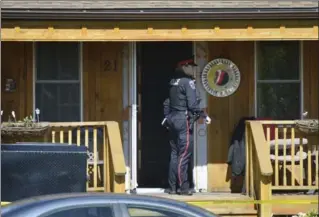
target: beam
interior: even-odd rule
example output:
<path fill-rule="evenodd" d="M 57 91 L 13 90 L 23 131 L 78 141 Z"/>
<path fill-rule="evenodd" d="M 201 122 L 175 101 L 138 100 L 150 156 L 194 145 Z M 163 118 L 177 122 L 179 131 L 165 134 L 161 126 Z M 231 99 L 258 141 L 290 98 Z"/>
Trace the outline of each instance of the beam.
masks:
<path fill-rule="evenodd" d="M 3 41 L 199 41 L 203 40 L 207 41 L 234 40 L 302 40 L 318 40 L 318 26 L 306 27 L 287 27 L 283 26 L 274 28 L 254 28 L 250 26 L 245 28 L 227 28 L 213 27 L 210 29 L 178 28 L 172 29 L 140 28 L 122 29 L 118 27 L 110 29 L 95 29 L 86 27 L 80 28 L 55 28 L 51 27 L 45 28 L 24 28 L 17 26 L 19 27 L 5 28 L 1 28 L 1 37 Z"/>

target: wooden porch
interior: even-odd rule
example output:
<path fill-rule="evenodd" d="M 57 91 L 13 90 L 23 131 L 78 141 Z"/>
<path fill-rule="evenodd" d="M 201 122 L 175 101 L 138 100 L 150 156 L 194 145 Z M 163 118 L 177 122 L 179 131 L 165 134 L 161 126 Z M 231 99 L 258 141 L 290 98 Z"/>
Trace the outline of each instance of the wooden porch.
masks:
<path fill-rule="evenodd" d="M 207 209 L 222 216 L 251 216 L 268 217 L 274 214 L 295 214 L 299 212 L 305 212 L 318 207 L 318 151 L 318 141 L 316 137 L 299 135 L 296 131 L 294 121 L 248 121 L 246 125 L 246 175 L 245 184 L 247 191 L 246 195 L 226 193 L 198 193 L 190 197 L 177 195 L 157 194 L 151 195 L 184 201 Z M 44 137 L 48 142 L 84 145 L 93 151 L 89 152 L 88 169 L 90 180 L 87 185 L 87 191 L 99 191 L 121 193 L 125 193 L 125 180 L 126 168 L 119 126 L 118 122 L 94 122 L 64 123 L 50 123 L 50 132 Z"/>

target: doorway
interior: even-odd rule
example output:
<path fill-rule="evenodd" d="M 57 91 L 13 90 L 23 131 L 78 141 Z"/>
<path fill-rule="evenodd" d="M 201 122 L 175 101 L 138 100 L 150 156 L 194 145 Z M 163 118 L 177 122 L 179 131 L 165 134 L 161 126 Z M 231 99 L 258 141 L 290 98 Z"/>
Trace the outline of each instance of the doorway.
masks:
<path fill-rule="evenodd" d="M 142 42 L 137 45 L 137 60 L 138 68 L 137 72 L 138 110 L 138 139 L 137 143 L 138 149 L 137 166 L 138 164 L 137 179 L 139 188 L 166 188 L 167 186 L 169 160 L 170 158 L 170 148 L 168 138 L 168 134 L 165 128 L 161 124 L 163 117 L 163 102 L 168 96 L 169 82 L 173 75 L 177 62 L 183 59 L 190 58 L 193 54 L 193 42 Z"/>

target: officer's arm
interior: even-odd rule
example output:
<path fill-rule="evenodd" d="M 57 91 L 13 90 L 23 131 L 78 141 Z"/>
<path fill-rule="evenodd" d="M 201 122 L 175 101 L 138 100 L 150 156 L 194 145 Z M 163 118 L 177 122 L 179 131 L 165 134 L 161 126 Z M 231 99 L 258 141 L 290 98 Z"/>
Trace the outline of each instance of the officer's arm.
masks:
<path fill-rule="evenodd" d="M 200 113 L 199 102 L 197 97 L 195 84 L 193 80 L 186 81 L 184 86 L 187 99 L 187 105 L 189 112 L 193 113 Z"/>
<path fill-rule="evenodd" d="M 166 98 L 163 104 L 164 110 L 164 117 L 167 117 L 170 112 L 170 102 L 168 97 L 167 100 Z"/>
<path fill-rule="evenodd" d="M 192 113 L 197 115 L 203 118 L 206 118 L 207 116 L 207 115 L 199 106 L 200 102 L 200 98 L 197 96 L 196 87 L 193 81 L 192 80 L 185 84 L 185 90 L 187 98 L 187 102 L 188 110 Z"/>

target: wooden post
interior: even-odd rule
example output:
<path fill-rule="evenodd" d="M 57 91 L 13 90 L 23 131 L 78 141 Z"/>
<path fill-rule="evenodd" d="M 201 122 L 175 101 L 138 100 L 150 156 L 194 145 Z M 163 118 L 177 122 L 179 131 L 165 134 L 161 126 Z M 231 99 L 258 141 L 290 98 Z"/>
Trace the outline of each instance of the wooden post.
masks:
<path fill-rule="evenodd" d="M 113 190 L 114 193 L 124 193 L 125 191 L 125 175 L 115 175 L 114 173 L 114 180 L 113 185 L 114 189 Z"/>
<path fill-rule="evenodd" d="M 251 133 L 247 131 L 249 131 L 249 124 L 250 123 L 246 122 L 245 127 L 245 150 L 246 156 L 245 173 L 245 183 L 244 183 L 246 187 L 246 195 L 251 196 L 250 181 L 250 172 L 249 170 L 250 166 L 250 162 L 251 160 L 249 154 L 249 150 L 251 149 L 251 145 L 249 139 L 249 133 Z"/>
<path fill-rule="evenodd" d="M 270 176 L 265 176 L 260 174 L 260 189 L 259 187 L 260 198 L 258 198 L 262 201 L 270 201 L 272 197 L 272 185 L 271 180 L 272 182 L 272 177 Z M 271 217 L 272 215 L 272 204 L 266 203 L 262 203 L 259 207 L 259 217 Z"/>
<path fill-rule="evenodd" d="M 104 167 L 103 177 L 104 183 L 104 192 L 109 192 L 111 191 L 110 186 L 110 159 L 109 146 L 108 137 L 106 133 L 107 128 L 106 125 L 103 129 L 103 133 L 104 149 L 103 155 Z"/>

